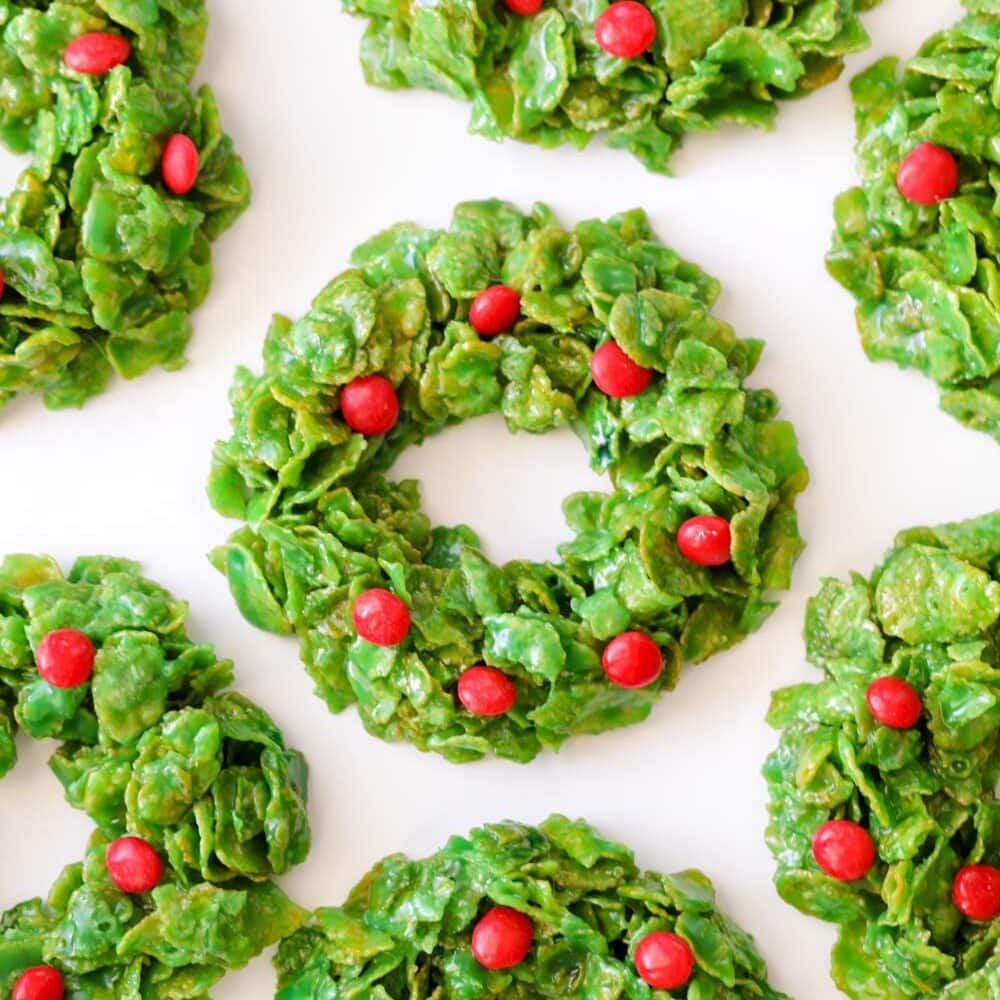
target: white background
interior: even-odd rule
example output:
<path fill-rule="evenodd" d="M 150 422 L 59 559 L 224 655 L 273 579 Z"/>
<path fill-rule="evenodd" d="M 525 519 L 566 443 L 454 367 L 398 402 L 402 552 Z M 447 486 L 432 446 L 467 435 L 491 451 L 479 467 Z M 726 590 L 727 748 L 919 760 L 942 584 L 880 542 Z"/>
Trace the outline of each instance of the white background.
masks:
<path fill-rule="evenodd" d="M 374 861 L 395 850 L 421 856 L 477 823 L 508 817 L 535 822 L 555 810 L 586 817 L 608 835 L 633 845 L 640 864 L 664 871 L 700 865 L 717 881 L 722 906 L 756 935 L 777 986 L 801 1000 L 834 1000 L 826 970 L 833 929 L 787 908 L 771 888 L 772 863 L 763 842 L 766 794 L 758 769 L 777 738 L 762 722 L 771 689 L 815 676 L 803 659 L 800 635 L 804 604 L 821 576 L 870 569 L 900 527 L 984 513 L 1000 502 L 998 445 L 936 411 L 936 390 L 927 379 L 865 361 L 854 330 L 851 300 L 823 271 L 834 194 L 852 182 L 852 117 L 846 80 L 878 54 L 912 52 L 923 38 L 959 15 L 956 0 L 890 0 L 867 18 L 875 48 L 851 61 L 848 76 L 816 96 L 784 107 L 773 134 L 737 129 L 692 139 L 675 161 L 676 179 L 648 174 L 630 155 L 595 144 L 583 153 L 490 142 L 465 134 L 467 106 L 436 95 L 366 88 L 356 59 L 362 24 L 341 13 L 337 0 L 216 0 L 202 79 L 211 82 L 255 184 L 254 206 L 216 247 L 216 284 L 199 314 L 187 370 L 118 383 L 80 412 L 47 413 L 37 400 L 18 401 L 0 417 L 0 551 L 49 552 L 67 566 L 76 555 L 104 552 L 140 559 L 149 574 L 192 602 L 191 632 L 237 660 L 237 686 L 268 709 L 311 764 L 312 855 L 283 884 L 304 905 L 336 904 Z M 397 220 L 444 226 L 456 200 L 491 196 L 550 203 L 565 224 L 643 205 L 663 240 L 722 279 L 721 313 L 743 335 L 767 339 L 756 383 L 774 388 L 797 429 L 814 481 L 799 505 L 807 549 L 779 613 L 738 649 L 687 672 L 644 725 L 580 739 L 526 767 L 496 762 L 459 766 L 366 736 L 352 710 L 334 718 L 312 694 L 293 641 L 256 632 L 242 620 L 204 554 L 236 527 L 211 512 L 203 491 L 213 439 L 227 434 L 227 389 L 235 363 L 255 365 L 270 313 L 299 314 L 360 241 Z M 500 420 L 484 417 L 404 455 L 397 471 L 422 479 L 427 510 L 437 521 L 473 524 L 495 559 L 550 557 L 567 534 L 559 508 L 565 494 L 599 484 L 571 433 L 509 437 Z M 21 742 L 22 762 L 0 786 L 0 909 L 46 890 L 62 865 L 79 858 L 90 824 L 66 805 L 44 762 L 51 747 Z M 215 991 L 221 1000 L 272 995 L 271 969 L 262 958 Z M 9 189 L 20 163 L 2 153 L 0 191 Z"/>

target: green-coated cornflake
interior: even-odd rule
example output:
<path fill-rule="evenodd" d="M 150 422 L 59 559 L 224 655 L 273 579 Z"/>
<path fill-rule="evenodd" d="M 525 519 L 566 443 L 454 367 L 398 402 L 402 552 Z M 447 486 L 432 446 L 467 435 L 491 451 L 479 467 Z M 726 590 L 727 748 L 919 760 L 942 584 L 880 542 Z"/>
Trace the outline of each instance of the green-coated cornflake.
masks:
<path fill-rule="evenodd" d="M 651 989 L 634 970 L 634 948 L 649 932 L 672 931 L 690 943 L 696 962 L 690 982 L 668 995 L 696 1000 L 715 998 L 788 1000 L 767 983 L 765 965 L 751 937 L 717 909 L 711 881 L 696 869 L 669 875 L 639 871 L 627 847 L 604 839 L 585 823 L 555 815 L 536 828 L 510 822 L 488 825 L 451 840 L 437 855 L 416 862 L 397 854 L 382 861 L 355 887 L 344 906 L 317 910 L 312 922 L 281 943 L 275 961 L 279 976 L 278 1000 L 421 1000 L 440 997 L 452 1000 L 565 1000 L 652 1000 L 669 994 Z M 531 917 L 534 941 L 526 959 L 511 969 L 491 971 L 478 964 L 469 947 L 475 921 L 494 905 L 509 906 Z"/>
<path fill-rule="evenodd" d="M 965 918 L 952 901 L 952 883 L 960 867 L 969 864 L 1000 864 L 1000 804 L 995 795 L 1000 772 L 1000 512 L 960 523 L 904 531 L 870 579 L 826 580 L 807 610 L 805 635 L 808 658 L 826 674 L 824 681 L 781 689 L 773 697 L 768 721 L 782 732 L 780 744 L 763 769 L 772 795 L 767 841 L 778 863 L 775 882 L 781 897 L 803 911 L 840 925 L 831 968 L 837 986 L 855 1000 L 894 1000 L 932 996 L 950 1000 L 987 1000 L 1000 995 L 1000 919 L 979 922 Z M 865 825 L 876 845 L 876 862 L 864 879 L 843 883 L 821 872 L 811 853 L 814 830 L 833 817 Z M 876 722 L 865 701 L 868 684 L 882 676 L 903 678 L 919 692 L 925 711 L 915 727 L 897 730 Z"/>
<path fill-rule="evenodd" d="M 829 271 L 857 299 L 857 321 L 865 351 L 872 360 L 888 360 L 926 373 L 941 387 L 941 408 L 967 425 L 1000 438 L 1000 224 L 997 220 L 997 200 L 1000 193 L 1000 149 L 995 141 L 1000 128 L 1000 4 L 995 0 L 964 0 L 970 14 L 951 28 L 932 36 L 901 71 L 895 58 L 881 60 L 852 82 L 858 134 L 857 157 L 861 184 L 839 195 L 835 205 L 836 230 L 827 260 Z M 948 148 L 958 160 L 960 179 L 955 195 L 933 205 L 919 205 L 904 198 L 897 188 L 896 175 L 902 159 L 923 141 Z"/>
<path fill-rule="evenodd" d="M 207 1000 L 210 988 L 231 969 L 241 967 L 267 947 L 298 929 L 308 917 L 274 882 L 240 878 L 220 886 L 209 881 L 191 882 L 169 866 L 155 889 L 143 894 L 124 894 L 112 882 L 103 861 L 108 838 L 99 831 L 92 836 L 84 861 L 65 868 L 46 899 L 27 900 L 0 915 L 0 992 L 6 993 L 23 968 L 44 963 L 58 968 L 63 976 L 67 996 L 77 1000 Z"/>
<path fill-rule="evenodd" d="M 299 637 L 306 667 L 332 711 L 356 702 L 370 732 L 465 762 L 489 753 L 524 762 L 575 733 L 594 733 L 645 719 L 658 695 L 675 685 L 682 660 L 699 662 L 758 628 L 774 607 L 765 592 L 787 588 L 800 543 L 793 501 L 808 479 L 790 424 L 774 419 L 779 405 L 770 391 L 745 388 L 763 343 L 742 339 L 711 313 L 718 282 L 658 242 L 640 211 L 563 230 L 541 204 L 528 215 L 501 201 L 459 204 L 448 231 L 399 224 L 356 249 L 351 269 L 332 279 L 299 321 L 276 316 L 264 344 L 264 375 L 238 370 L 232 392 L 233 436 L 217 446 L 208 492 L 217 511 L 249 522 L 213 555 L 246 619 L 261 628 Z M 416 481 L 392 482 L 384 475 L 403 449 L 469 417 L 500 411 L 511 430 L 543 431 L 569 424 L 583 441 L 594 469 L 608 474 L 615 491 L 572 495 L 563 505 L 574 539 L 560 547 L 560 562 L 492 564 L 470 527 L 434 528 L 421 510 Z M 400 401 L 400 419 L 387 435 L 368 438 L 352 432 L 339 413 L 339 389 L 354 378 L 378 372 L 393 382 Z M 630 628 L 646 631 L 661 645 L 665 667 L 656 682 L 640 690 L 615 687 L 603 673 L 600 654 L 607 640 Z M 412 621 L 408 639 L 393 648 L 376 646 L 357 637 L 350 615 L 355 597 L 372 586 L 389 588 L 409 605 Z M 592 349 L 611 338 L 656 375 L 644 394 L 613 400 L 592 386 L 589 366 Z M 517 705 L 503 716 L 471 716 L 454 693 L 459 673 L 478 662 L 500 667 L 517 685 Z M 680 556 L 674 535 L 685 518 L 714 513 L 731 520 L 731 564 L 713 569 L 697 566 Z M 481 339 L 467 320 L 476 293 L 500 280 L 521 292 L 521 319 L 510 334 Z"/>
<path fill-rule="evenodd" d="M 0 777 L 15 764 L 14 733 L 62 741 L 50 762 L 71 806 L 84 810 L 98 827 L 84 863 L 67 868 L 45 902 L 33 899 L 0 915 L 0 995 L 26 966 L 46 961 L 67 976 L 67 995 L 79 1000 L 202 997 L 215 981 L 300 925 L 304 915 L 270 879 L 305 859 L 309 846 L 304 759 L 285 747 L 281 733 L 264 711 L 228 687 L 233 664 L 218 659 L 211 646 L 194 644 L 185 633 L 186 605 L 140 574 L 135 563 L 103 556 L 79 559 L 66 577 L 51 558 L 15 555 L 0 562 Z M 33 652 L 45 634 L 66 627 L 84 632 L 96 648 L 92 679 L 74 688 L 55 688 L 39 676 Z M 151 894 L 122 895 L 108 880 L 102 857 L 108 840 L 128 832 L 153 844 L 164 863 L 164 876 Z"/>
<path fill-rule="evenodd" d="M 222 129 L 211 89 L 190 90 L 208 21 L 203 0 L 78 0 L 74 2 L 14 0 L 0 4 L 0 138 L 16 151 L 32 151 L 32 162 L 0 205 L 0 265 L 5 283 L 0 308 L 0 407 L 18 393 L 41 391 L 49 407 L 79 406 L 104 387 L 113 371 L 130 379 L 155 366 L 180 368 L 191 332 L 189 315 L 207 295 L 211 277 L 211 243 L 249 204 L 249 184 L 243 165 Z M 68 42 L 89 31 L 122 34 L 132 45 L 128 62 L 101 76 L 71 71 L 62 58 Z M 189 136 L 199 151 L 200 163 L 196 185 L 184 196 L 173 195 L 160 180 L 160 158 L 167 140 L 177 132 Z"/>
<path fill-rule="evenodd" d="M 595 22 L 609 5 L 607 0 L 545 0 L 539 13 L 527 17 L 512 12 L 502 0 L 450 0 L 417 4 L 399 0 L 342 0 L 346 11 L 369 20 L 360 55 L 367 82 L 391 89 L 420 86 L 472 102 L 469 130 L 495 140 L 508 136 L 549 147 L 567 143 L 583 148 L 597 132 L 605 132 L 610 146 L 629 150 L 650 170 L 667 174 L 670 157 L 688 131 L 712 129 L 725 122 L 771 127 L 777 111 L 777 100 L 806 94 L 838 77 L 846 54 L 866 48 L 869 40 L 858 14 L 879 0 L 651 0 L 647 4 L 656 23 L 657 36 L 646 54 L 629 60 L 612 56 L 596 43 Z"/>

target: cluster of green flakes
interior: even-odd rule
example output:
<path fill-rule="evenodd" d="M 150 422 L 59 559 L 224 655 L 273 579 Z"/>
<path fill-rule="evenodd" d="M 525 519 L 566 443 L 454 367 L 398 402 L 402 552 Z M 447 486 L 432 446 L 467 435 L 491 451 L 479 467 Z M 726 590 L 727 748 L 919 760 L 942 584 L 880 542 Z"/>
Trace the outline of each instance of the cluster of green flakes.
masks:
<path fill-rule="evenodd" d="M 49 557 L 11 556 L 0 565 L 0 776 L 14 766 L 14 731 L 62 742 L 50 762 L 71 806 L 84 810 L 97 826 L 84 861 L 65 868 L 46 900 L 30 900 L 0 914 L 0 994 L 4 995 L 23 968 L 45 961 L 61 970 L 73 1000 L 200 999 L 217 980 L 299 926 L 305 915 L 270 879 L 305 859 L 309 846 L 304 759 L 285 747 L 280 731 L 262 709 L 227 688 L 233 665 L 217 658 L 211 646 L 195 645 L 183 631 L 188 607 L 139 574 L 135 563 L 105 557 L 81 558 L 66 578 Z M 39 676 L 32 651 L 47 633 L 60 627 L 81 630 L 92 640 L 97 654 L 92 679 L 76 688 L 55 689 Z M 128 832 L 153 844 L 165 865 L 162 879 L 149 894 L 126 894 L 114 887 L 103 862 L 107 842 Z"/>
<path fill-rule="evenodd" d="M 852 82 L 857 121 L 860 185 L 841 194 L 835 203 L 836 231 L 827 262 L 832 275 L 858 300 L 857 318 L 864 348 L 872 360 L 886 360 L 927 373 L 941 388 L 941 408 L 969 426 L 990 433 L 1000 442 L 1000 224 L 997 207 L 1000 196 L 1000 85 L 1000 0 L 964 0 L 969 15 L 952 27 L 931 37 L 900 74 L 896 58 L 883 59 Z M 906 200 L 895 185 L 901 159 L 924 140 L 948 148 L 957 158 L 961 178 L 955 194 L 935 205 L 922 205 Z"/>
<path fill-rule="evenodd" d="M 896 1000 L 927 995 L 955 1000 L 983 1000 L 1000 996 L 1000 918 L 980 923 L 964 918 L 952 901 L 952 881 L 963 864 L 1000 864 L 1000 804 L 995 793 L 1000 774 L 1000 516 L 1000 512 L 967 522 L 905 531 L 869 580 L 855 574 L 849 581 L 827 580 L 808 608 L 806 627 L 807 657 L 827 675 L 822 682 L 786 688 L 775 693 L 768 720 L 782 731 L 780 745 L 764 767 L 771 794 L 768 843 L 779 864 L 775 881 L 781 897 L 803 911 L 841 925 L 833 956 L 833 976 L 840 989 L 856 1000 Z M 809 849 L 814 831 L 832 817 L 865 825 L 876 845 L 876 862 L 865 879 L 840 883 L 819 870 Z M 886 674 L 904 679 L 922 695 L 924 716 L 915 729 L 896 730 L 875 722 L 865 702 L 869 682 Z"/>
<path fill-rule="evenodd" d="M 211 243 L 249 204 L 249 184 L 242 164 L 222 130 L 211 89 L 190 90 L 208 25 L 204 0 L 6 0 L 0 3 L 0 138 L 15 152 L 31 151 L 32 162 L 0 207 L 0 262 L 6 287 L 0 305 L 0 406 L 21 392 L 42 392 L 49 407 L 78 406 L 103 389 L 113 371 L 131 379 L 157 365 L 180 368 L 191 332 L 189 314 L 207 295 L 211 277 Z M 132 44 L 129 61 L 102 76 L 71 71 L 62 57 L 67 44 L 90 31 L 122 34 Z M 200 167 L 196 186 L 185 196 L 173 196 L 161 182 L 159 166 L 165 143 L 175 132 L 187 134 L 199 151 Z"/>
<path fill-rule="evenodd" d="M 526 17 L 511 11 L 502 0 L 446 0 L 428 5 L 399 0 L 342 0 L 346 11 L 369 19 L 360 57 L 369 83 L 388 88 L 417 87 L 433 89 L 473 103 L 469 130 L 495 140 L 508 136 L 549 147 L 566 143 L 584 147 L 597 132 L 606 132 L 609 146 L 630 150 L 648 169 L 666 174 L 670 157 L 687 132 L 716 128 L 721 122 L 771 126 L 777 111 L 776 100 L 805 94 L 837 78 L 846 54 L 866 48 L 869 40 L 858 14 L 879 0 L 651 0 L 647 4 L 657 24 L 657 37 L 645 55 L 629 60 L 607 54 L 595 40 L 595 24 L 609 0 L 545 0 L 539 12 Z"/>
<path fill-rule="evenodd" d="M 441 852 L 418 862 L 397 854 L 382 861 L 358 884 L 342 907 L 319 909 L 311 923 L 281 943 L 275 961 L 279 976 L 278 1000 L 421 1000 L 443 996 L 455 1000 L 565 1000 L 652 1000 L 669 994 L 650 988 L 633 969 L 634 946 L 648 933 L 670 930 L 687 940 L 697 964 L 689 984 L 669 995 L 696 1000 L 788 1000 L 768 985 L 765 965 L 751 937 L 717 909 L 712 885 L 702 872 L 690 870 L 671 875 L 639 871 L 628 848 L 602 838 L 585 823 L 556 815 L 535 828 L 508 822 L 484 826 L 463 837 L 453 837 Z M 531 917 L 534 928 L 533 946 L 525 960 L 511 969 L 491 971 L 478 964 L 470 949 L 471 930 L 479 917 L 493 905 L 508 906 Z"/>
<path fill-rule="evenodd" d="M 699 661 L 739 641 L 761 624 L 774 608 L 764 591 L 786 588 L 800 543 L 793 501 L 808 479 L 790 424 L 775 419 L 778 404 L 772 392 L 744 387 L 763 343 L 741 339 L 709 310 L 720 289 L 714 280 L 655 240 L 641 211 L 562 230 L 544 205 L 526 215 L 502 201 L 460 204 L 447 231 L 400 223 L 356 249 L 351 269 L 332 279 L 299 321 L 276 316 L 265 341 L 263 376 L 239 369 L 231 394 L 234 436 L 217 445 L 209 492 L 216 510 L 249 523 L 212 555 L 246 618 L 260 628 L 299 635 L 303 660 L 332 711 L 356 702 L 369 732 L 465 761 L 490 753 L 524 762 L 575 733 L 594 733 L 644 719 L 660 692 L 675 685 L 682 660 Z M 383 475 L 403 449 L 466 419 L 498 410 L 511 430 L 537 433 L 570 424 L 587 449 L 592 468 L 610 476 L 614 492 L 573 494 L 563 507 L 574 538 L 560 547 L 560 562 L 492 564 L 470 527 L 433 527 L 421 510 L 416 481 L 391 482 Z M 400 396 L 400 418 L 388 435 L 370 438 L 352 432 L 338 412 L 339 387 L 371 372 L 389 378 Z M 609 683 L 600 664 L 604 643 L 629 628 L 649 633 L 662 647 L 666 669 L 650 687 L 628 690 Z M 372 586 L 389 588 L 411 608 L 411 632 L 401 645 L 381 648 L 356 636 L 351 617 L 353 600 Z M 517 705 L 502 717 L 474 716 L 464 710 L 454 694 L 459 673 L 478 662 L 502 668 L 517 684 Z M 591 385 L 591 350 L 611 338 L 656 376 L 645 393 L 613 400 Z M 731 520 L 732 562 L 715 570 L 693 564 L 679 553 L 674 534 L 688 516 L 713 513 Z M 509 334 L 483 340 L 466 320 L 475 294 L 499 280 L 521 292 L 522 318 Z"/>

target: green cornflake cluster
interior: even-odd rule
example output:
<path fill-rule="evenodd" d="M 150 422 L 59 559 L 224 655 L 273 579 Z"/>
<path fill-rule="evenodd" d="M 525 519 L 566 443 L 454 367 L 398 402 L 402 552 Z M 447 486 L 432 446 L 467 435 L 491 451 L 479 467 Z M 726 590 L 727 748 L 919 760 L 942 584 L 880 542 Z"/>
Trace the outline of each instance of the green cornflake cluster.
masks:
<path fill-rule="evenodd" d="M 675 686 L 682 661 L 699 661 L 734 644 L 761 625 L 774 607 L 764 591 L 785 588 L 801 546 L 793 502 L 808 480 L 791 425 L 777 419 L 774 393 L 743 386 L 764 345 L 740 338 L 710 311 L 719 284 L 656 240 L 640 210 L 564 230 L 541 204 L 529 216 L 500 201 L 460 204 L 444 232 L 400 223 L 356 249 L 351 269 L 332 279 L 299 321 L 276 316 L 264 344 L 264 375 L 239 369 L 232 391 L 233 437 L 217 445 L 208 493 L 217 511 L 249 522 L 211 556 L 249 622 L 279 634 L 298 633 L 306 667 L 332 711 L 356 702 L 368 731 L 464 762 L 492 753 L 522 762 L 578 733 L 594 733 L 645 719 L 660 692 Z M 391 482 L 384 475 L 403 449 L 465 419 L 499 410 L 511 430 L 538 433 L 570 424 L 586 446 L 593 469 L 609 474 L 614 492 L 571 495 L 563 507 L 574 538 L 560 547 L 560 562 L 492 564 L 470 527 L 433 527 L 421 510 L 416 481 Z M 401 418 L 386 436 L 367 438 L 350 430 L 338 411 L 339 388 L 357 377 L 379 372 L 397 388 Z M 601 666 L 605 642 L 629 628 L 646 631 L 661 645 L 666 667 L 655 684 L 631 691 L 609 683 Z M 353 600 L 372 586 L 389 588 L 409 605 L 412 621 L 408 639 L 393 648 L 379 647 L 357 637 L 350 617 Z M 611 399 L 592 386 L 589 365 L 592 349 L 612 337 L 638 363 L 656 370 L 651 387 L 632 399 Z M 472 716 L 456 700 L 457 675 L 478 662 L 500 667 L 517 685 L 517 705 L 501 717 Z M 712 570 L 681 557 L 674 535 L 685 518 L 714 512 L 732 521 L 732 563 Z M 466 319 L 475 294 L 500 280 L 522 293 L 522 318 L 511 333 L 483 340 Z"/>
<path fill-rule="evenodd" d="M 950 892 L 956 872 L 965 864 L 1000 864 L 1000 804 L 995 795 L 1000 772 L 1000 512 L 960 523 L 904 531 L 869 581 L 856 574 L 848 581 L 827 580 L 808 608 L 805 631 L 808 659 L 827 675 L 822 682 L 781 689 L 774 696 L 768 721 L 782 731 L 780 745 L 764 767 L 771 795 L 768 843 L 778 863 L 776 885 L 781 896 L 800 910 L 841 925 L 832 963 L 836 985 L 854 1000 L 891 1000 L 930 996 L 957 1000 L 986 1000 L 1000 995 L 1000 919 L 974 923 L 954 906 Z M 848 819 L 866 826 L 877 848 L 876 862 L 865 879 L 840 883 L 819 870 L 809 847 L 815 829 L 831 818 Z M 914 729 L 893 729 L 875 722 L 865 702 L 868 683 L 886 675 L 906 679 L 922 696 L 924 716 Z"/>
<path fill-rule="evenodd" d="M 689 983 L 669 996 L 700 1000 L 715 998 L 788 1000 L 767 983 L 765 965 L 751 937 L 717 909 L 711 881 L 696 869 L 669 875 L 639 871 L 628 848 L 604 839 L 584 822 L 554 815 L 536 828 L 509 822 L 484 826 L 463 837 L 453 837 L 442 851 L 420 862 L 396 854 L 382 861 L 354 888 L 344 906 L 317 910 L 313 922 L 281 943 L 275 961 L 279 976 L 278 1000 L 420 1000 L 437 996 L 461 1000 L 534 1000 L 538 998 L 593 1000 L 652 1000 L 668 993 L 652 989 L 637 975 L 632 961 L 637 943 L 650 932 L 671 931 L 686 939 L 695 954 L 696 967 Z M 472 929 L 478 918 L 494 904 L 511 907 L 531 917 L 534 929 L 532 949 L 519 966 L 493 972 L 479 965 L 469 948 Z"/>
<path fill-rule="evenodd" d="M 0 138 L 15 152 L 32 151 L 32 161 L 0 208 L 0 262 L 5 286 L 0 304 L 0 406 L 21 392 L 42 392 L 48 407 L 77 407 L 104 388 L 113 371 L 130 379 L 157 365 L 180 368 L 191 332 L 189 314 L 205 299 L 211 280 L 211 242 L 248 206 L 249 184 L 243 165 L 223 131 L 211 89 L 190 90 L 208 24 L 204 0 L 9 0 L 0 3 Z M 132 45 L 128 62 L 104 75 L 81 74 L 67 67 L 62 52 L 71 41 L 91 31 L 122 34 Z M 167 140 L 178 131 L 190 137 L 200 153 L 200 169 L 195 187 L 184 196 L 171 195 L 160 179 L 159 162 Z"/>
<path fill-rule="evenodd" d="M 970 14 L 953 27 L 931 37 L 900 74 L 896 58 L 883 59 L 853 81 L 858 137 L 858 165 L 862 184 L 841 194 L 835 204 L 836 230 L 827 261 L 830 272 L 858 300 L 857 321 L 865 351 L 872 360 L 888 360 L 926 373 L 941 387 L 941 408 L 967 425 L 1000 438 L 1000 223 L 997 218 L 1000 189 L 1000 150 L 994 140 L 1000 129 L 1000 0 L 964 0 Z M 947 148 L 958 158 L 960 184 L 954 196 L 929 207 L 906 200 L 896 186 L 896 174 L 902 159 L 924 140 Z"/>
<path fill-rule="evenodd" d="M 305 762 L 299 753 L 286 749 L 280 732 L 262 708 L 226 688 L 231 679 L 232 663 L 218 660 L 211 646 L 194 644 L 183 631 L 188 606 L 140 575 L 135 563 L 106 557 L 81 558 L 66 578 L 48 557 L 10 556 L 0 566 L 0 777 L 15 764 L 14 732 L 62 741 L 50 764 L 71 805 L 85 811 L 98 826 L 84 862 L 67 867 L 45 901 L 32 899 L 0 915 L 0 996 L 25 967 L 45 961 L 61 969 L 73 1000 L 111 1000 L 115 998 L 200 998 L 228 969 L 237 967 L 300 925 L 305 915 L 269 878 L 304 860 L 309 848 Z M 92 680 L 74 688 L 54 688 L 39 676 L 32 651 L 47 633 L 60 627 L 81 630 L 94 642 L 96 656 Z M 106 842 L 126 833 L 141 836 L 156 848 L 164 864 L 164 877 L 151 893 L 129 896 L 114 888 L 103 865 Z"/>
<path fill-rule="evenodd" d="M 777 113 L 776 100 L 806 94 L 832 81 L 842 72 L 844 55 L 866 48 L 869 40 L 858 14 L 879 0 L 654 0 L 646 3 L 657 24 L 657 36 L 647 54 L 628 60 L 608 54 L 595 41 L 595 22 L 608 5 L 607 0 L 546 0 L 538 13 L 527 17 L 512 12 L 502 0 L 445 0 L 432 4 L 415 4 L 400 0 L 342 0 L 346 11 L 370 20 L 362 45 L 361 58 L 367 82 L 391 89 L 420 86 L 472 102 L 469 130 L 495 140 L 508 136 L 550 147 L 567 143 L 583 148 L 597 132 L 606 132 L 609 146 L 630 150 L 650 170 L 667 174 L 670 157 L 688 131 L 713 129 L 725 122 L 771 127 Z"/>

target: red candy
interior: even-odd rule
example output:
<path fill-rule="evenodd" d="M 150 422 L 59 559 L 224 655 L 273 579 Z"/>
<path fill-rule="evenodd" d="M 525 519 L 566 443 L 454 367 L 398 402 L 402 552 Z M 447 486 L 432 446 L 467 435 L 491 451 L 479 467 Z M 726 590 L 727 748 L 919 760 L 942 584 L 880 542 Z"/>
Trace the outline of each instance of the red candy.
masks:
<path fill-rule="evenodd" d="M 64 983 L 62 975 L 54 967 L 47 965 L 37 965 L 25 969 L 15 981 L 11 995 L 11 1000 L 62 1000 L 64 993 Z"/>
<path fill-rule="evenodd" d="M 643 632 L 630 631 L 621 634 L 610 641 L 603 651 L 602 660 L 603 669 L 610 680 L 616 685 L 626 688 L 641 688 L 655 681 L 662 671 L 663 663 L 661 650 L 654 640 Z"/>
<path fill-rule="evenodd" d="M 540 10 L 543 0 L 504 0 L 507 7 L 514 12 L 526 16 L 534 15 Z"/>
<path fill-rule="evenodd" d="M 955 905 L 968 918 L 979 921 L 988 921 L 1000 916 L 1000 869 L 984 864 L 964 866 L 957 874 L 953 884 L 952 894 Z"/>
<path fill-rule="evenodd" d="M 178 133 L 170 137 L 164 149 L 161 159 L 161 175 L 166 186 L 173 193 L 179 195 L 187 194 L 196 183 L 199 169 L 199 153 L 193 141 L 186 135 Z"/>
<path fill-rule="evenodd" d="M 649 985 L 656 989 L 671 990 L 685 985 L 690 979 L 694 969 L 695 956 L 688 942 L 678 935 L 671 932 L 660 931 L 651 933 L 642 938 L 636 948 L 634 959 L 636 970 L 641 978 Z"/>
<path fill-rule="evenodd" d="M 650 10 L 644 5 L 633 0 L 620 0 L 611 4 L 600 14 L 595 23 L 595 36 L 600 47 L 613 56 L 624 58 L 632 58 L 640 56 L 650 48 L 656 36 L 656 23 Z"/>
<path fill-rule="evenodd" d="M 93 32 L 79 36 L 67 45 L 63 53 L 66 66 L 77 72 L 92 75 L 105 74 L 128 59 L 131 47 L 129 41 L 120 35 L 98 32 Z"/>
<path fill-rule="evenodd" d="M 409 631 L 410 615 L 407 605 L 390 591 L 378 587 L 362 592 L 355 602 L 352 613 L 353 622 L 359 636 L 367 641 L 380 646 L 393 646 L 403 641 Z"/>
<path fill-rule="evenodd" d="M 75 629 L 65 628 L 48 632 L 38 644 L 35 653 L 35 662 L 40 676 L 48 683 L 57 688 L 73 688 L 85 683 L 92 675 L 95 656 L 93 644 L 84 633 Z"/>
<path fill-rule="evenodd" d="M 681 525 L 676 536 L 678 546 L 682 555 L 690 561 L 703 566 L 719 566 L 729 562 L 732 539 L 730 524 L 724 518 L 714 515 L 704 515 L 690 518 Z"/>
<path fill-rule="evenodd" d="M 918 146 L 901 162 L 897 175 L 897 186 L 902 195 L 909 200 L 924 205 L 934 204 L 953 195 L 958 185 L 958 167 L 954 156 L 945 148 L 925 141 Z"/>
<path fill-rule="evenodd" d="M 524 959 L 531 947 L 533 935 L 532 921 L 524 914 L 505 906 L 496 906 L 487 912 L 477 923 L 472 933 L 471 946 L 474 957 L 486 969 L 504 969 L 517 965 Z"/>
<path fill-rule="evenodd" d="M 866 701 L 871 712 L 875 719 L 887 726 L 897 729 L 906 729 L 916 725 L 922 714 L 922 702 L 920 696 L 910 684 L 897 677 L 886 676 L 877 679 L 870 684 L 866 693 Z"/>
<path fill-rule="evenodd" d="M 352 430 L 367 436 L 375 436 L 387 433 L 396 423 L 399 413 L 398 399 L 392 384 L 383 376 L 375 374 L 354 379 L 342 388 L 340 400 L 341 411 L 345 420 Z"/>
<path fill-rule="evenodd" d="M 162 873 L 162 864 L 156 851 L 147 841 L 135 836 L 123 836 L 113 841 L 108 845 L 105 856 L 105 863 L 111 879 L 120 890 L 127 893 L 142 893 L 151 890 L 158 882 Z"/>
<path fill-rule="evenodd" d="M 871 868 L 875 858 L 875 846 L 868 831 L 856 823 L 846 820 L 833 820 L 822 824 L 815 832 L 812 843 L 813 856 L 822 870 L 835 879 L 847 881 L 862 878 Z"/>
<path fill-rule="evenodd" d="M 478 665 L 466 669 L 459 677 L 457 689 L 459 699 L 462 704 L 471 714 L 479 716 L 495 716 L 504 714 L 512 708 L 516 701 L 517 693 L 515 685 L 502 671 L 490 666 Z"/>
<path fill-rule="evenodd" d="M 517 291 L 509 286 L 500 284 L 489 287 L 478 294 L 470 307 L 469 322 L 481 336 L 490 337 L 506 332 L 513 328 L 520 316 L 521 297 Z"/>
<path fill-rule="evenodd" d="M 596 349 L 592 354 L 590 367 L 593 380 L 597 387 L 608 396 L 620 398 L 638 395 L 647 388 L 653 378 L 653 371 L 639 365 L 630 358 L 615 341 L 608 341 Z"/>

